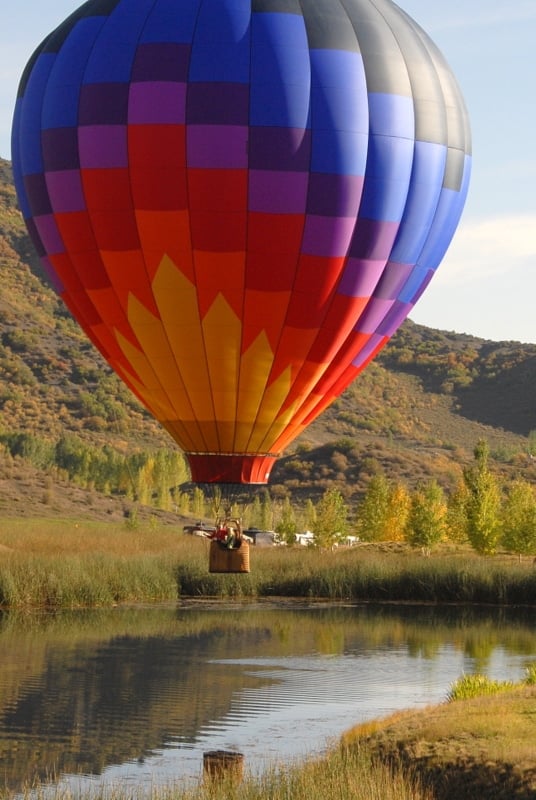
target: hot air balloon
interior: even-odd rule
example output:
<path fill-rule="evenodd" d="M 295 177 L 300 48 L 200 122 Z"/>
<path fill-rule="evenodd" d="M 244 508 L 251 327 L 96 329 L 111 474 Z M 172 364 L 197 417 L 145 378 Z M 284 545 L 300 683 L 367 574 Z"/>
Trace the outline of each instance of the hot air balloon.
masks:
<path fill-rule="evenodd" d="M 13 125 L 13 167 L 20 205 L 30 233 L 53 286 L 104 358 L 187 454 L 194 482 L 267 483 L 275 459 L 358 375 L 403 322 L 435 272 L 456 229 L 466 197 L 470 171 L 470 133 L 467 113 L 456 80 L 438 49 L 422 29 L 391 0 L 88 0 L 42 42 L 22 76 Z"/>

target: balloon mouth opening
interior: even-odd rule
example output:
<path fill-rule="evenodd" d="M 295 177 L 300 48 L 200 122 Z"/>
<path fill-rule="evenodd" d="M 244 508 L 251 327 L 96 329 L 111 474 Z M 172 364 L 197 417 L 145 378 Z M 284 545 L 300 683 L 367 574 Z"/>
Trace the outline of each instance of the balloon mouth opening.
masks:
<path fill-rule="evenodd" d="M 278 457 L 278 454 L 268 453 L 257 454 L 231 453 L 227 454 L 217 453 L 198 453 L 186 452 L 190 468 L 192 481 L 196 483 L 219 483 L 264 485 L 268 483 L 272 469 Z"/>

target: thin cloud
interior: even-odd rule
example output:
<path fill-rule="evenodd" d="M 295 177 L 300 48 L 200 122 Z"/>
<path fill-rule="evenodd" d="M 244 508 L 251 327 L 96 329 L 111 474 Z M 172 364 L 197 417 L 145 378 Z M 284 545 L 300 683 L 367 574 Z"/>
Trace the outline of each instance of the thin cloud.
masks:
<path fill-rule="evenodd" d="M 536 213 L 497 216 L 479 220 L 466 219 L 462 223 L 448 252 L 436 275 L 410 316 L 413 321 L 437 329 L 469 334 L 494 341 L 536 342 L 536 325 L 533 308 L 533 299 L 536 293 Z"/>
<path fill-rule="evenodd" d="M 526 213 L 493 217 L 482 220 L 468 220 L 462 223 L 442 264 L 439 269 L 436 280 L 444 285 L 464 285 L 477 281 L 486 280 L 498 275 L 505 275 L 526 267 L 529 262 L 536 263 L 536 213 Z"/>

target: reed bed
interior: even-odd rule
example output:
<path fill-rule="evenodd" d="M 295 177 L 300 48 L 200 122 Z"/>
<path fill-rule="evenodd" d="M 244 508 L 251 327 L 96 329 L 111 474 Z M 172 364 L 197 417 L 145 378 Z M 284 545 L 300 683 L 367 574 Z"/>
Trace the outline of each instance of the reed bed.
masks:
<path fill-rule="evenodd" d="M 175 599 L 177 595 L 177 586 L 173 574 L 173 566 L 168 559 L 153 556 L 137 557 L 123 557 L 96 554 L 85 557 L 73 555 L 59 556 L 12 556 L 0 562 L 0 605 L 11 608 L 30 607 L 58 608 L 95 607 L 110 606 L 121 602 L 159 601 Z"/>
<path fill-rule="evenodd" d="M 416 551 L 377 551 L 357 546 L 349 550 L 324 553 L 308 548 L 305 553 L 270 551 L 259 561 L 259 594 L 278 594 L 283 596 L 312 597 L 344 600 L 401 601 L 425 603 L 472 603 L 510 605 L 536 605 L 536 571 L 531 562 L 520 563 L 514 559 L 504 561 L 491 557 L 469 557 L 465 554 L 439 554 L 426 558 Z M 261 578 L 261 565 L 264 572 Z"/>
<path fill-rule="evenodd" d="M 366 750 L 337 747 L 324 758 L 306 761 L 301 765 L 269 771 L 258 779 L 249 779 L 237 785 L 225 781 L 207 786 L 202 783 L 193 790 L 169 790 L 151 800 L 336 800 L 334 798 L 360 800 L 432 800 L 433 795 L 423 785 L 420 779 L 410 771 L 403 772 L 371 757 Z"/>
<path fill-rule="evenodd" d="M 354 747 L 350 749 L 341 746 L 335 748 L 324 757 L 293 766 L 270 770 L 259 777 L 247 777 L 239 783 L 230 779 L 223 779 L 212 782 L 200 780 L 197 786 L 187 788 L 177 782 L 163 787 L 154 787 L 150 792 L 130 787 L 122 787 L 120 783 L 100 789 L 90 790 L 86 793 L 75 793 L 78 800 L 350 800 L 433 800 L 433 796 L 416 774 L 391 767 L 370 755 L 366 750 Z M 61 789 L 54 791 L 46 787 L 38 787 L 17 796 L 23 800 L 74 800 L 75 796 L 71 791 Z M 0 793 L 1 800 L 9 800 L 9 793 Z"/>
<path fill-rule="evenodd" d="M 480 557 L 468 552 L 439 552 L 427 558 L 409 548 L 360 546 L 333 552 L 312 548 L 251 548 L 251 570 L 249 574 L 225 575 L 208 573 L 208 541 L 182 534 L 180 527 L 160 529 L 150 525 L 132 530 L 120 525 L 61 521 L 55 522 L 16 522 L 4 525 L 0 537 L 0 607 L 96 607 L 128 602 L 168 601 L 183 597 L 252 598 L 284 597 L 362 602 L 458 603 L 536 606 L 536 569 L 532 562 L 502 557 Z"/>

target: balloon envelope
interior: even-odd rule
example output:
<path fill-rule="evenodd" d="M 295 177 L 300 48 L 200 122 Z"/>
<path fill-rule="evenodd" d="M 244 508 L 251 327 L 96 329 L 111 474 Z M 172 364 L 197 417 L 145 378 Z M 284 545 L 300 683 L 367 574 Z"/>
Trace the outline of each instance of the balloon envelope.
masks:
<path fill-rule="evenodd" d="M 455 79 L 440 53 L 420 27 L 389 0 L 88 0 L 40 45 L 22 77 L 13 126 L 13 167 L 20 204 L 31 235 L 54 286 L 84 330 L 117 373 L 187 453 L 194 481 L 266 483 L 275 458 L 358 375 L 405 319 L 439 265 L 457 225 L 467 192 L 470 168 L 470 134 L 466 110 Z"/>

